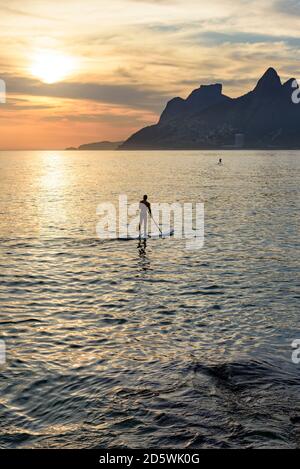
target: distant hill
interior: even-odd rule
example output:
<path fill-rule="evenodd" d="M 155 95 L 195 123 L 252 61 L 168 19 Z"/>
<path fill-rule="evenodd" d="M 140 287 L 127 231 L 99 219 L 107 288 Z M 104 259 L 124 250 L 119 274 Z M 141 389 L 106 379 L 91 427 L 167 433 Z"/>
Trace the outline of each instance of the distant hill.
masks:
<path fill-rule="evenodd" d="M 78 148 L 73 147 L 69 147 L 65 149 L 67 150 L 115 150 L 124 142 L 120 142 L 100 141 L 102 142 L 97 142 L 80 145 Z"/>
<path fill-rule="evenodd" d="M 222 94 L 222 84 L 203 85 L 191 93 L 187 99 L 175 98 L 168 102 L 157 124 L 143 128 L 131 136 L 121 145 L 120 149 L 199 149 L 242 148 L 300 148 L 300 106 L 293 103 L 291 97 L 295 90 L 292 86 L 294 79 L 290 79 L 286 83 L 282 84 L 279 76 L 273 68 L 269 68 L 258 82 L 254 90 L 240 97 L 234 99 Z"/>

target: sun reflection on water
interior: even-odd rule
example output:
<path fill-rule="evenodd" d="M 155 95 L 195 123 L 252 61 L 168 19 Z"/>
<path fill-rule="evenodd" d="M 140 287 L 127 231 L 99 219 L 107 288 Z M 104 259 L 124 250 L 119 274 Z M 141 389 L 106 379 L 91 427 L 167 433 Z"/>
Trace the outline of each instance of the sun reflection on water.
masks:
<path fill-rule="evenodd" d="M 67 220 L 67 193 L 70 182 L 70 179 L 66 165 L 66 159 L 62 153 L 52 152 L 43 152 L 40 156 L 40 170 L 38 199 L 39 215 L 39 229 L 40 235 L 49 235 L 51 231 L 51 236 L 55 235 L 64 230 Z"/>

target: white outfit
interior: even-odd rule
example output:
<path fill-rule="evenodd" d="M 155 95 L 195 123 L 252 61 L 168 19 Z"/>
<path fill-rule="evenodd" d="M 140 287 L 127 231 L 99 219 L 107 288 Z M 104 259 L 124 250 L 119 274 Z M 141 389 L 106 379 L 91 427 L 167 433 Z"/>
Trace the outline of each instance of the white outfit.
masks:
<path fill-rule="evenodd" d="M 144 203 L 140 202 L 139 204 L 140 214 L 140 234 L 142 234 L 142 226 L 143 228 L 143 236 L 147 237 L 147 231 L 148 213 L 148 208 Z"/>

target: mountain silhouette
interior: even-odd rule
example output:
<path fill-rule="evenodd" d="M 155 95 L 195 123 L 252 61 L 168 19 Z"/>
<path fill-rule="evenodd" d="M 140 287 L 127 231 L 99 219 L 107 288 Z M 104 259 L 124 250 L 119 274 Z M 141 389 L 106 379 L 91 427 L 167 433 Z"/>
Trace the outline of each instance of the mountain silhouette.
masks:
<path fill-rule="evenodd" d="M 107 141 L 99 141 L 101 142 L 96 142 L 84 144 L 80 145 L 78 148 L 74 147 L 69 147 L 65 149 L 67 150 L 115 150 L 124 142 L 120 141 L 115 142 Z"/>
<path fill-rule="evenodd" d="M 157 124 L 143 128 L 128 138 L 119 148 L 123 149 L 211 149 L 234 147 L 257 148 L 300 148 L 300 105 L 295 104 L 292 100 L 292 94 L 295 90 L 293 78 L 282 84 L 279 76 L 274 68 L 269 68 L 259 80 L 254 89 L 248 93 L 238 98 L 231 98 L 222 94 L 222 84 L 203 85 L 191 93 L 187 99 L 175 98 L 168 102 Z"/>

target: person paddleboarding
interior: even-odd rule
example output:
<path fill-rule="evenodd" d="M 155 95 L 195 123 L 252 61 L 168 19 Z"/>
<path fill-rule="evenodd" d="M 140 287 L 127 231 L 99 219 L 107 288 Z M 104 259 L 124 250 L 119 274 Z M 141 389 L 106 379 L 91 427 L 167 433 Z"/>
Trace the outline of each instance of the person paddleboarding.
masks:
<path fill-rule="evenodd" d="M 140 213 L 139 234 L 140 238 L 142 234 L 142 226 L 143 228 L 143 237 L 147 238 L 148 232 L 147 234 L 148 220 L 148 213 L 152 216 L 151 208 L 151 204 L 148 201 L 148 195 L 144 195 L 142 200 L 140 201 L 139 206 Z"/>

